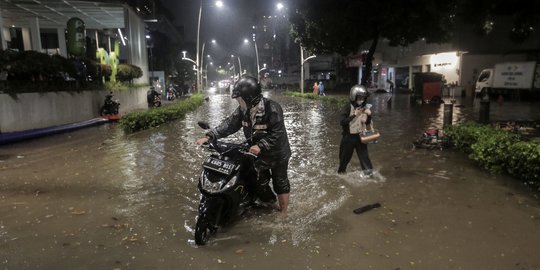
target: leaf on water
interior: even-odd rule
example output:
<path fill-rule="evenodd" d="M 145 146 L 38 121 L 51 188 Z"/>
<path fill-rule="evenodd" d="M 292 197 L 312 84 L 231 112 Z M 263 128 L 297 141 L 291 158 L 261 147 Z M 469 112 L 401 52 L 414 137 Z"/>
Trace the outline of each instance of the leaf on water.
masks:
<path fill-rule="evenodd" d="M 12 205 L 22 205 L 29 204 L 27 202 L 13 202 Z"/>
<path fill-rule="evenodd" d="M 104 228 L 110 228 L 119 229 L 128 228 L 128 224 L 102 224 L 101 227 Z"/>
<path fill-rule="evenodd" d="M 129 241 L 131 242 L 138 241 L 138 238 L 136 236 L 132 235 L 131 236 L 127 236 L 122 239 L 122 241 Z"/>

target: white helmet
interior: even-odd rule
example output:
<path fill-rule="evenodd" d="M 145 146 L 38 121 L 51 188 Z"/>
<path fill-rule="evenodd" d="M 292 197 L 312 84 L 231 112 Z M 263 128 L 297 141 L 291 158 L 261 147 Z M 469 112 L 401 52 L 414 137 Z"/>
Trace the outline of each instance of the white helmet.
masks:
<path fill-rule="evenodd" d="M 357 97 L 360 96 L 364 98 L 367 98 L 369 95 L 369 93 L 365 87 L 357 84 L 352 87 L 350 91 L 350 95 L 349 97 L 351 102 L 355 102 Z"/>

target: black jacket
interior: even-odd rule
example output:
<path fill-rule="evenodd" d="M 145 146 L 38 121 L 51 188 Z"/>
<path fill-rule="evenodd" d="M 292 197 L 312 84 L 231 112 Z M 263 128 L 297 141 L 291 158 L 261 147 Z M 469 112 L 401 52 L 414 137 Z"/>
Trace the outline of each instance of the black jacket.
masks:
<path fill-rule="evenodd" d="M 342 135 L 350 135 L 349 123 L 351 122 L 355 115 L 351 116 L 350 117 L 351 109 L 351 103 L 347 103 L 342 109 L 340 113 L 340 124 L 342 127 Z M 366 123 L 368 126 L 371 122 L 371 115 L 368 115 Z"/>
<path fill-rule="evenodd" d="M 261 98 L 265 109 L 256 118 L 255 123 L 251 123 L 251 118 L 248 111 L 243 111 L 240 106 L 227 118 L 219 125 L 207 133 L 208 136 L 220 138 L 226 137 L 236 132 L 242 128 L 246 139 L 251 139 L 251 145 L 257 144 L 261 150 L 258 158 L 267 161 L 275 161 L 283 159 L 287 159 L 291 156 L 291 152 L 287 134 L 284 122 L 282 107 L 276 102 L 265 98 Z"/>

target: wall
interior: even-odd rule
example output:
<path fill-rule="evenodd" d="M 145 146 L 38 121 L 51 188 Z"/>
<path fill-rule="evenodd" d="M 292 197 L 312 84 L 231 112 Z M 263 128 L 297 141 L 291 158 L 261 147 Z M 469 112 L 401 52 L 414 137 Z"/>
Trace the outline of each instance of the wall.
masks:
<path fill-rule="evenodd" d="M 36 93 L 25 93 L 19 94 L 14 97 L 7 94 L 0 94 L 0 132 L 12 132 L 53 126 L 83 121 L 91 119 L 99 115 L 99 111 L 103 103 L 107 91 L 83 91 L 81 92 L 58 92 Z M 140 108 L 146 108 L 146 95 L 147 87 L 121 91 L 113 91 L 114 97 L 120 101 L 120 114 Z"/>

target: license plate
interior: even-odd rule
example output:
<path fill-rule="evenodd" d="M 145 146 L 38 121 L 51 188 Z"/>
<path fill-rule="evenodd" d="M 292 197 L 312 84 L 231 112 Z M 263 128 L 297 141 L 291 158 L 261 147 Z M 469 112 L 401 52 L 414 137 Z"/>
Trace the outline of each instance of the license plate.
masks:
<path fill-rule="evenodd" d="M 227 175 L 229 175 L 233 173 L 235 166 L 234 164 L 227 161 L 226 161 L 211 157 L 208 157 L 206 161 L 203 163 L 203 167 L 207 169 Z"/>

